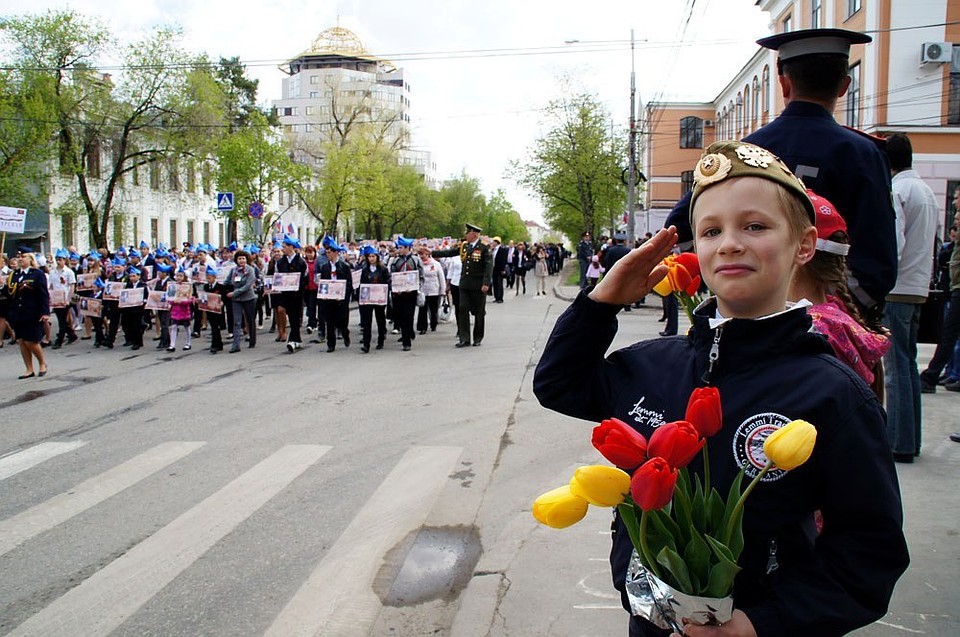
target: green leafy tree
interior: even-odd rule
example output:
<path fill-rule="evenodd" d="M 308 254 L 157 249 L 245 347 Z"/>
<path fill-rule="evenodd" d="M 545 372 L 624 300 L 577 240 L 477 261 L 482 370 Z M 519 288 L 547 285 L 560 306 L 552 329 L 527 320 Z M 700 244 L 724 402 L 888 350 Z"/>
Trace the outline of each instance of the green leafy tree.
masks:
<path fill-rule="evenodd" d="M 235 222 L 244 224 L 244 235 L 263 242 L 266 230 L 286 210 L 266 210 L 258 232 L 253 221 L 246 214 L 246 204 L 253 202 L 269 202 L 279 189 L 292 192 L 307 179 L 308 168 L 295 163 L 290 157 L 289 150 L 279 133 L 268 122 L 266 116 L 258 111 L 252 111 L 246 126 L 223 139 L 217 152 L 218 168 L 216 182 L 219 190 L 234 192 L 238 207 L 226 214 L 227 218 Z"/>
<path fill-rule="evenodd" d="M 621 159 L 624 155 L 622 139 L 614 136 L 609 115 L 593 95 L 581 93 L 550 102 L 545 109 L 550 128 L 531 146 L 527 161 L 511 163 L 510 171 L 517 183 L 539 196 L 545 207 L 545 219 L 550 226 L 569 236 L 578 236 L 585 231 L 595 234 L 595 227 L 605 221 L 618 218 L 625 206 L 625 188 L 621 180 Z"/>
<path fill-rule="evenodd" d="M 485 219 L 484 232 L 489 236 L 499 236 L 505 243 L 511 241 L 529 241 L 529 234 L 522 219 L 511 203 L 507 200 L 505 192 L 499 188 L 489 199 L 484 206 Z"/>
<path fill-rule="evenodd" d="M 464 223 L 471 223 L 480 225 L 480 220 L 485 218 L 486 199 L 481 190 L 479 180 L 463 172 L 460 176 L 446 181 L 443 185 L 440 192 L 450 209 L 450 216 L 440 229 L 440 234 L 461 237 L 464 232 Z"/>
<path fill-rule="evenodd" d="M 52 82 L 48 75 L 31 69 L 15 69 L 0 70 L 0 205 L 16 206 L 30 209 L 45 208 L 46 190 L 45 168 L 47 160 L 52 158 L 53 141 L 56 133 L 56 114 L 52 107 L 54 95 Z"/>

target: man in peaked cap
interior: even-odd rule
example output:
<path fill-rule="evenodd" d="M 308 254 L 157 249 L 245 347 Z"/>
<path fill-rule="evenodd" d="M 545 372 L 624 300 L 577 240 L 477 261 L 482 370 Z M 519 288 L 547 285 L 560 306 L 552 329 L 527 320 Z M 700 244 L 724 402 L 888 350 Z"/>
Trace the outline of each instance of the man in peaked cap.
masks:
<path fill-rule="evenodd" d="M 761 46 L 778 51 L 777 65 L 780 84 L 786 106 L 778 118 L 743 139 L 769 150 L 781 158 L 805 185 L 832 202 L 848 223 L 851 243 L 848 265 L 851 272 L 850 289 L 869 321 L 876 323 L 882 314 L 883 300 L 896 281 L 897 269 L 896 223 L 891 194 L 891 179 L 882 141 L 837 124 L 833 115 L 840 97 L 846 94 L 851 82 L 848 72 L 850 47 L 872 41 L 869 35 L 840 29 L 809 29 L 773 35 L 757 41 Z M 690 239 L 685 197 L 670 215 L 666 223 L 677 225 L 681 241 Z"/>
<path fill-rule="evenodd" d="M 458 325 L 458 342 L 455 347 L 462 348 L 470 345 L 470 315 L 474 314 L 473 345 L 479 347 L 484 336 L 486 295 L 492 284 L 493 261 L 489 248 L 479 239 L 482 229 L 468 222 L 465 226 L 465 237 L 459 246 L 446 250 L 432 251 L 432 257 L 437 258 L 459 256 L 462 263 L 462 271 L 459 288 L 460 292 L 457 321 Z"/>

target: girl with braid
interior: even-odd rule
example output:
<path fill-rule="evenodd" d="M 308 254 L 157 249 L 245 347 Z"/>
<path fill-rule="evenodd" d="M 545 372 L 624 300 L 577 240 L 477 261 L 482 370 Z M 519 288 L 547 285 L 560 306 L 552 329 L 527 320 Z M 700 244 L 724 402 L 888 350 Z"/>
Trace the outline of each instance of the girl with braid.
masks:
<path fill-rule="evenodd" d="M 814 258 L 796 271 L 792 281 L 789 299 L 808 299 L 813 305 L 808 308 L 815 330 L 826 338 L 839 359 L 850 367 L 869 384 L 879 398 L 883 400 L 883 374 L 880 368 L 880 361 L 890 346 L 889 338 L 881 326 L 867 324 L 853 300 L 846 283 L 846 255 L 850 247 L 845 221 L 828 200 L 808 189 L 807 194 L 813 202 L 816 213 L 817 245 Z"/>

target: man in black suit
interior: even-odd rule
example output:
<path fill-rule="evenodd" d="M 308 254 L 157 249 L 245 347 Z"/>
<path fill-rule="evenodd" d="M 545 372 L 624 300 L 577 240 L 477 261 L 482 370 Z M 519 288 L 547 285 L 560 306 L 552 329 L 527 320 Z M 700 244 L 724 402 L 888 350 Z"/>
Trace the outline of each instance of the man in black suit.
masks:
<path fill-rule="evenodd" d="M 502 303 L 504 294 L 504 279 L 506 272 L 508 250 L 502 246 L 501 237 L 493 237 L 491 251 L 493 263 L 492 280 L 492 284 L 494 299 L 495 303 Z"/>

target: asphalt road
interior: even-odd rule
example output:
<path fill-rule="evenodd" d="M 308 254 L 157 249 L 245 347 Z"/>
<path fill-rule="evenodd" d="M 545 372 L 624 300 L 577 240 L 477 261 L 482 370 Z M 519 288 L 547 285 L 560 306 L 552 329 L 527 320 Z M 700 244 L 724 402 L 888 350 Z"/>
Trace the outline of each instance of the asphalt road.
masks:
<path fill-rule="evenodd" d="M 589 424 L 544 411 L 531 394 L 531 374 L 553 323 L 567 303 L 562 297 L 535 297 L 529 292 L 489 306 L 483 346 L 456 350 L 453 323 L 418 338 L 406 354 L 392 336 L 384 350 L 361 354 L 355 325 L 352 346 L 329 354 L 316 343 L 291 356 L 263 330 L 257 349 L 211 356 L 196 341 L 192 351 L 101 350 L 81 342 L 49 354 L 50 375 L 42 379 L 15 380 L 22 368 L 16 348 L 6 345 L 0 356 L 0 635 L 321 635 L 328 636 L 503 635 L 625 635 L 625 617 L 610 587 L 606 564 L 608 517 L 598 510 L 574 528 L 559 532 L 536 525 L 528 511 L 533 497 L 566 479 L 573 467 L 599 459 L 589 445 Z M 947 441 L 960 395 L 943 392 L 924 398 L 930 423 L 921 461 L 901 470 L 913 564 L 898 587 L 891 614 L 862 635 L 958 635 L 958 495 L 956 484 L 960 445 Z M 615 347 L 656 334 L 658 312 L 651 307 L 623 315 Z"/>

